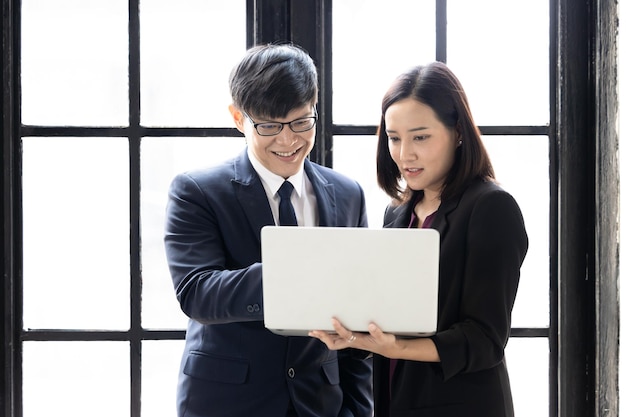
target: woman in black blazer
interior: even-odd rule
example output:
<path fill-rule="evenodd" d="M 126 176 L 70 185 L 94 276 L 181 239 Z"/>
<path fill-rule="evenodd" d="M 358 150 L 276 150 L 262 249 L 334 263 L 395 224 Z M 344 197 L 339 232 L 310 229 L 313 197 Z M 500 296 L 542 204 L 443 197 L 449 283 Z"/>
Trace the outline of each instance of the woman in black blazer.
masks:
<path fill-rule="evenodd" d="M 518 286 L 521 266 L 528 248 L 528 240 L 521 211 L 513 197 L 497 185 L 491 163 L 471 114 L 466 96 L 460 82 L 444 63 L 435 62 L 425 66 L 418 66 L 398 77 L 383 99 L 377 158 L 378 183 L 393 199 L 385 213 L 384 228 L 430 227 L 440 231 L 440 270 L 438 331 L 432 337 L 414 339 L 398 338 L 371 323 L 368 333 L 354 333 L 333 319 L 337 335 L 313 330 L 310 335 L 320 338 L 332 349 L 354 347 L 374 352 L 375 417 L 423 416 L 506 417 L 515 415 L 504 354 L 510 331 L 512 310 Z M 397 259 L 409 265 L 411 259 Z"/>

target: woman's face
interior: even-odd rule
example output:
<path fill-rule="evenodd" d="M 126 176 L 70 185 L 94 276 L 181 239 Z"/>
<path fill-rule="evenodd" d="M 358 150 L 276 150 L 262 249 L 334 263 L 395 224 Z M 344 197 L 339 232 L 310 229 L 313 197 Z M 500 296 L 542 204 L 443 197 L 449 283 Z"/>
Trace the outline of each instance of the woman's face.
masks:
<path fill-rule="evenodd" d="M 456 148 L 460 146 L 455 130 L 447 127 L 439 120 L 432 108 L 414 99 L 408 98 L 399 101 L 390 106 L 385 113 L 386 132 L 388 136 L 388 145 L 391 156 L 405 180 L 408 187 L 413 190 L 423 190 L 426 197 L 432 198 L 439 196 L 448 173 L 453 165 Z"/>

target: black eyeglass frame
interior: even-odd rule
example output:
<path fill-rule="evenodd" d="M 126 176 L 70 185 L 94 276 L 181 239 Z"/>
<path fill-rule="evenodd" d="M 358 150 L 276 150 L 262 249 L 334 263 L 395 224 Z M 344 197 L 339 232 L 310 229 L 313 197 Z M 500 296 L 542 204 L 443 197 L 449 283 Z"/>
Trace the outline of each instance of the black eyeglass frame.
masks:
<path fill-rule="evenodd" d="M 304 117 L 293 120 L 289 122 L 279 122 L 275 121 L 258 123 L 253 120 L 246 112 L 241 110 L 245 117 L 249 119 L 256 131 L 260 136 L 272 136 L 277 135 L 283 131 L 285 125 L 288 125 L 292 132 L 296 133 L 300 133 L 308 131 L 312 129 L 316 126 L 318 115 L 316 109 L 314 109 L 315 116 Z M 257 127 L 264 124 L 271 125 L 280 125 L 280 128 L 276 132 L 268 133 L 261 133 Z M 305 129 L 301 130 L 295 130 L 292 124 L 301 121 L 310 119 L 313 119 L 313 122 L 311 126 Z"/>

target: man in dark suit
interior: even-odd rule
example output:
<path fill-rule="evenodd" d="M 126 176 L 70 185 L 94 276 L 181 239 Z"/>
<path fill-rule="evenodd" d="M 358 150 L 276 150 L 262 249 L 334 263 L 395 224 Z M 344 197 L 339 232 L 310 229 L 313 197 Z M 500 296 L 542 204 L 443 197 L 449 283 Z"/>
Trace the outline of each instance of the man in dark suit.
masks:
<path fill-rule="evenodd" d="M 178 175 L 171 184 L 167 213 L 165 240 L 166 253 L 178 301 L 189 320 L 178 385 L 178 416 L 183 417 L 250 417 L 343 417 L 372 415 L 371 358 L 367 352 L 357 350 L 331 351 L 319 340 L 307 337 L 283 337 L 270 332 L 263 326 L 263 311 L 260 231 L 263 226 L 289 222 L 280 215 L 278 191 L 286 181 L 292 190 L 290 200 L 298 226 L 334 226 L 367 227 L 363 189 L 356 182 L 306 159 L 315 142 L 317 75 L 313 60 L 301 49 L 292 45 L 266 45 L 251 48 L 231 73 L 230 85 L 233 102 L 229 108 L 236 126 L 246 137 L 247 147 L 241 154 L 219 166 Z"/>

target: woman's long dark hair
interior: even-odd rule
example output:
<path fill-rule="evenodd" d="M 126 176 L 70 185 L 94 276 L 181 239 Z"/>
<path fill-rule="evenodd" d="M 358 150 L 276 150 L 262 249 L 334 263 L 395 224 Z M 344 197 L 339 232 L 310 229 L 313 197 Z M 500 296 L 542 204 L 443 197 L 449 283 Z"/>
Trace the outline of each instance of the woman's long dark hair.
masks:
<path fill-rule="evenodd" d="M 480 136 L 480 132 L 473 119 L 465 92 L 458 79 L 444 63 L 434 62 L 427 65 L 414 67 L 397 78 L 384 96 L 382 103 L 382 114 L 378 132 L 377 159 L 377 178 L 379 186 L 390 196 L 399 203 L 408 201 L 416 193 L 423 195 L 423 190 L 413 190 L 401 186 L 401 172 L 391 157 L 388 145 L 388 137 L 386 133 L 385 114 L 388 108 L 395 103 L 406 98 L 412 98 L 432 108 L 437 117 L 447 127 L 457 132 L 463 144 L 456 149 L 455 160 L 444 182 L 441 197 L 442 201 L 459 194 L 475 179 L 494 180 L 495 176 L 489 157 Z M 417 201 L 421 200 L 421 196 L 417 196 Z"/>

